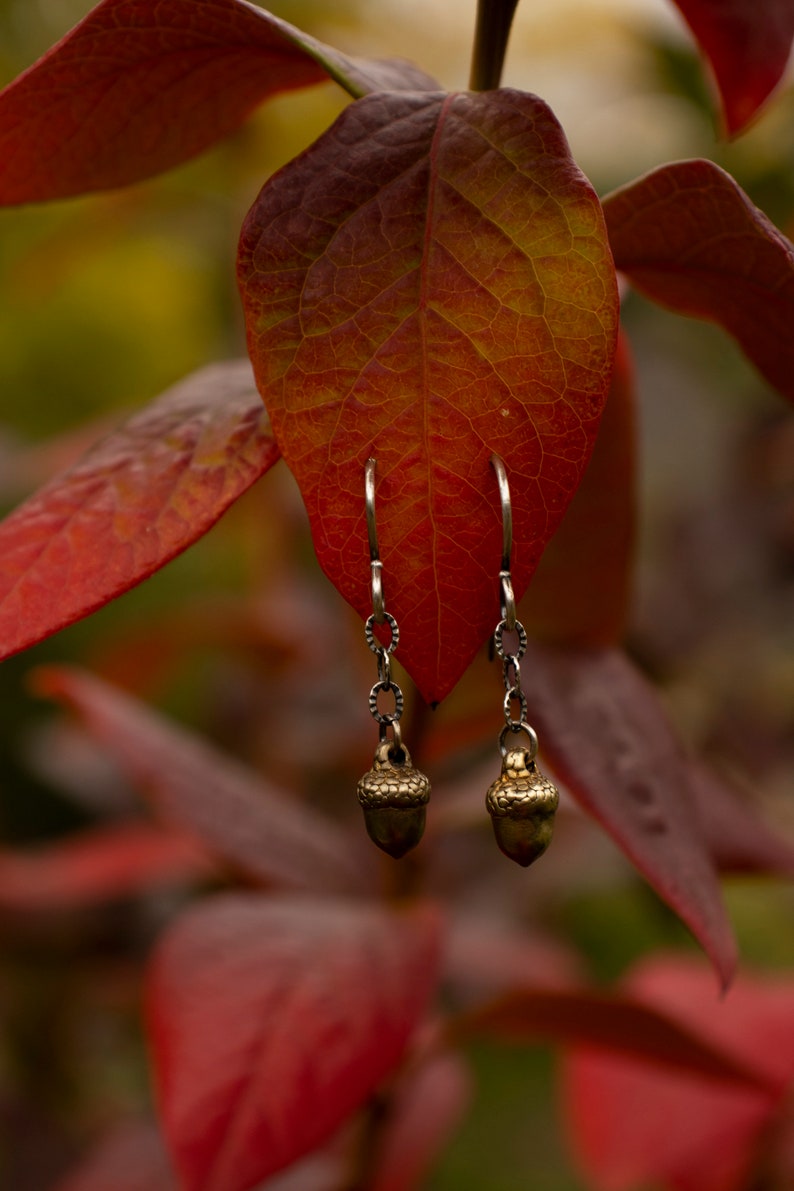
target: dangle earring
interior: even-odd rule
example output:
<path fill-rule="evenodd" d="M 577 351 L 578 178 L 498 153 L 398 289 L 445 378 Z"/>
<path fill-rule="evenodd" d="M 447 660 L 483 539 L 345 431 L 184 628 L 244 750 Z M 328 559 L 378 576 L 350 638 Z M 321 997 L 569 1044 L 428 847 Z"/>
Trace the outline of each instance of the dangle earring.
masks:
<path fill-rule="evenodd" d="M 431 793 L 428 777 L 413 767 L 409 752 L 402 742 L 400 720 L 404 705 L 403 692 L 391 676 L 391 660 L 399 641 L 399 629 L 395 618 L 385 611 L 382 582 L 382 563 L 379 556 L 375 518 L 375 458 L 369 458 L 365 470 L 365 502 L 371 566 L 372 613 L 365 625 L 366 642 L 376 656 L 378 680 L 371 689 L 369 700 L 370 713 L 379 725 L 379 742 L 375 751 L 372 769 L 359 780 L 357 790 L 368 833 L 375 844 L 394 858 L 400 858 L 418 843 L 424 832 L 427 802 Z M 381 645 L 374 635 L 374 626 L 388 624 L 390 639 L 387 646 Z M 379 695 L 392 693 L 395 708 L 390 712 L 381 712 L 378 705 Z"/>
<path fill-rule="evenodd" d="M 525 628 L 517 618 L 511 574 L 512 534 L 512 512 L 507 474 L 503 460 L 494 454 L 491 459 L 498 482 L 503 524 L 502 566 L 499 575 L 502 618 L 496 628 L 493 640 L 496 653 L 502 661 L 505 692 L 504 707 L 505 724 L 498 736 L 503 768 L 500 776 L 490 787 L 486 796 L 486 807 L 492 819 L 497 844 L 504 854 L 526 868 L 541 855 L 551 842 L 554 816 L 559 798 L 557 788 L 536 768 L 535 759 L 538 749 L 538 736 L 527 720 L 528 711 L 526 697 L 522 690 L 520 663 L 526 651 L 528 640 Z M 515 639 L 515 652 L 508 652 L 504 638 L 507 633 Z M 526 737 L 526 743 L 520 744 L 517 739 L 520 734 Z M 514 738 L 507 747 L 508 733 Z"/>

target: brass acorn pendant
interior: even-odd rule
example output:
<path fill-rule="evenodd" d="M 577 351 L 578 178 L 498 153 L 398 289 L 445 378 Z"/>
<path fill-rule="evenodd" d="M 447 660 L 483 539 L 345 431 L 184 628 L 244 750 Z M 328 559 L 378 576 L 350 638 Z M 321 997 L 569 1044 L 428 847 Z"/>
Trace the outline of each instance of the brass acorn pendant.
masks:
<path fill-rule="evenodd" d="M 496 842 L 504 854 L 524 867 L 529 866 L 546 850 L 552 838 L 554 817 L 559 801 L 558 791 L 554 784 L 537 769 L 531 748 L 525 747 L 504 750 L 501 775 L 489 788 L 486 797 L 486 807 L 492 818 Z"/>
<path fill-rule="evenodd" d="M 424 831 L 427 805 L 430 795 L 430 781 L 425 775 L 413 767 L 408 749 L 403 745 L 396 745 L 393 740 L 382 739 L 375 750 L 372 769 L 360 779 L 357 785 L 358 799 L 363 809 L 366 828 L 370 837 L 375 844 L 397 860 L 419 843 Z"/>

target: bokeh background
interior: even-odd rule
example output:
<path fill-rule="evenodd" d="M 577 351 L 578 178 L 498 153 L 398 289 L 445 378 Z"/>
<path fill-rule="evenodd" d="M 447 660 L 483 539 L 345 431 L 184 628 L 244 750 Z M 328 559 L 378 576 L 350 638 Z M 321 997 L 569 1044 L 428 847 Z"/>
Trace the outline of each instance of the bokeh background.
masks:
<path fill-rule="evenodd" d="M 88 620 L 0 667 L 0 888 L 4 855 L 130 813 L 135 797 L 81 731 L 27 691 L 27 672 L 47 661 L 76 661 L 123 685 L 279 780 L 297 785 L 295 757 L 307 715 L 319 759 L 310 779 L 329 803 L 338 798 L 350 752 L 371 749 L 365 694 L 372 675 L 359 626 L 315 567 L 298 496 L 281 467 L 241 501 L 205 539 L 151 580 Z M 685 741 L 731 772 L 770 821 L 794 838 L 794 423 L 783 401 L 766 388 L 726 337 L 709 326 L 676 318 L 629 294 L 623 311 L 636 358 L 640 407 L 640 538 L 629 649 L 658 684 Z M 347 99 L 330 83 L 269 103 L 236 135 L 192 164 L 124 192 L 0 212 L 0 502 L 6 512 L 121 418 L 195 368 L 245 352 L 233 263 L 239 225 L 264 180 L 327 127 Z M 107 1122 L 148 1103 L 148 1078 L 138 1019 L 141 959 L 162 924 L 189 894 L 180 885 L 69 912 L 0 913 L 0 1188 L 48 1191 Z M 720 142 L 708 83 L 678 12 L 661 0 L 524 0 L 518 12 L 503 83 L 539 93 L 559 116 L 580 165 L 602 194 L 666 160 L 705 155 L 725 167 L 783 231 L 794 227 L 794 96 L 784 90 L 737 144 Z M 473 870 L 463 896 L 473 907 L 507 897 L 515 917 L 574 948 L 597 981 L 612 981 L 640 954 L 661 946 L 691 947 L 683 929 L 600 833 L 567 805 L 554 852 L 531 875 L 504 873 L 496 890 Z M 431 1191 L 587 1191 L 557 1118 L 553 1052 L 480 1045 L 470 1052 L 478 1083 L 470 1116 L 428 1185 Z M 272 0 L 270 10 L 349 53 L 414 57 L 446 87 L 466 87 L 475 0 Z M 783 882 L 745 878 L 725 884 L 746 964 L 794 970 L 793 893 Z M 88 0 L 0 0 L 0 83 L 9 82 L 89 10 Z M 462 837 L 461 867 L 478 847 Z"/>

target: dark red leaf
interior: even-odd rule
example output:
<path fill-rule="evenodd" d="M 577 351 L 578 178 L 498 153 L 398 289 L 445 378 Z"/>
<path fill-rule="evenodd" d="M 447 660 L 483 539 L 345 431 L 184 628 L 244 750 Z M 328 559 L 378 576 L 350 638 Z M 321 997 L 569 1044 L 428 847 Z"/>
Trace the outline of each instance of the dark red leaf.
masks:
<path fill-rule="evenodd" d="M 534 639 L 570 646 L 604 646 L 618 643 L 625 634 L 632 588 L 636 524 L 636 456 L 637 440 L 634 374 L 627 338 L 623 334 L 619 339 L 611 390 L 601 421 L 594 451 L 579 487 L 543 557 L 521 604 L 520 617 Z"/>
<path fill-rule="evenodd" d="M 53 480 L 0 523 L 0 657 L 8 657 L 94 611 L 156 571 L 206 533 L 232 503 L 279 458 L 265 412 L 254 388 L 247 360 L 204 368 L 168 391 L 91 450 L 80 463 Z"/>
<path fill-rule="evenodd" d="M 266 185 L 244 223 L 238 267 L 252 359 L 280 448 L 303 490 L 320 563 L 340 591 L 364 617 L 373 609 L 363 500 L 366 457 L 376 456 L 377 520 L 386 604 L 401 626 L 400 658 L 428 700 L 439 700 L 452 688 L 492 629 L 498 608 L 502 529 L 497 484 L 488 459 L 496 451 L 506 462 L 513 497 L 516 589 L 522 593 L 581 478 L 593 444 L 611 376 L 617 321 L 617 291 L 599 203 L 570 156 L 562 131 L 548 108 L 534 96 L 505 90 L 476 94 L 374 94 L 350 106 L 316 144 Z"/>
<path fill-rule="evenodd" d="M 564 1078 L 566 1113 L 575 1151 L 594 1191 L 628 1191 L 650 1184 L 672 1191 L 744 1191 L 754 1183 L 752 1169 L 757 1160 L 771 1173 L 777 1105 L 794 1072 L 794 990 L 790 980 L 776 984 L 740 975 L 725 1000 L 718 1002 L 708 973 L 687 959 L 655 957 L 628 981 L 633 996 L 672 1015 L 704 1040 L 767 1072 L 771 1090 L 734 1087 L 609 1053 L 602 1049 L 576 1047 L 565 1061 Z M 779 1183 L 771 1179 L 770 1185 L 787 1186 L 793 1172 L 790 1167 Z"/>
<path fill-rule="evenodd" d="M 753 0 L 674 0 L 691 29 L 713 71 L 720 94 L 727 133 L 733 135 L 739 133 L 755 115 L 782 78 L 789 58 L 794 30 L 794 3 L 790 0 L 765 0 L 762 5 Z"/>
<path fill-rule="evenodd" d="M 687 760 L 667 720 L 656 693 L 622 653 L 616 650 L 560 651 L 531 646 L 522 669 L 522 681 L 529 700 L 530 719 L 539 732 L 541 748 L 577 800 L 597 818 L 659 894 L 687 924 L 712 959 L 724 983 L 729 980 L 736 962 L 736 947 L 712 861 L 694 802 Z"/>
<path fill-rule="evenodd" d="M 629 1055 L 649 1063 L 732 1084 L 771 1096 L 779 1090 L 779 1084 L 764 1067 L 747 1056 L 738 1056 L 717 1041 L 701 1038 L 698 1031 L 678 1022 L 672 1014 L 645 1004 L 630 995 L 610 995 L 588 990 L 566 989 L 554 991 L 539 989 L 516 990 L 470 1012 L 451 1023 L 450 1032 L 454 1039 L 486 1034 L 515 1042 L 548 1039 L 597 1047 L 616 1055 Z"/>
<path fill-rule="evenodd" d="M 168 1141 L 185 1191 L 244 1191 L 322 1143 L 393 1072 L 423 1014 L 438 977 L 438 933 L 435 913 L 418 909 L 402 913 L 343 902 L 228 896 L 207 903 L 182 918 L 161 943 L 149 978 L 148 1017 L 158 1093 Z"/>
<path fill-rule="evenodd" d="M 390 1117 L 381 1137 L 374 1165 L 374 1173 L 367 1191 L 417 1191 L 426 1186 L 427 1177 L 447 1143 L 456 1130 L 469 1107 L 473 1091 L 471 1074 L 462 1057 L 452 1052 L 432 1056 L 416 1070 L 407 1073 L 396 1088 L 390 1103 Z"/>
<path fill-rule="evenodd" d="M 723 872 L 739 873 L 776 874 L 787 877 L 794 877 L 794 845 L 783 838 L 776 835 L 749 800 L 717 773 L 702 764 L 689 763 L 689 779 L 695 796 L 701 828 L 711 854 L 718 868 Z"/>
<path fill-rule="evenodd" d="M 83 671 L 53 667 L 34 672 L 36 692 L 64 701 L 80 715 L 92 735 L 108 748 L 130 778 L 146 795 L 156 812 L 168 823 L 193 830 L 211 851 L 252 880 L 285 888 L 345 892 L 365 890 L 371 871 L 346 833 L 332 821 L 298 803 L 202 740 L 156 714 L 142 703 Z"/>
<path fill-rule="evenodd" d="M 155 1126 L 145 1121 L 131 1121 L 115 1128 L 106 1135 L 77 1169 L 50 1191 L 143 1191 L 178 1191 L 165 1149 Z"/>
<path fill-rule="evenodd" d="M 116 897 L 143 892 L 155 886 L 205 875 L 214 869 L 193 837 L 141 824 L 95 829 L 59 842 L 27 851 L 0 849 L 0 910 L 18 912 L 67 910 Z"/>
<path fill-rule="evenodd" d="M 230 133 L 267 97 L 334 78 L 355 96 L 374 90 L 432 88 L 435 83 L 409 63 L 354 61 L 244 0 L 103 0 L 75 29 L 0 94 L 0 204 L 15 204 L 56 198 L 128 184 L 164 171 L 198 154 Z"/>
<path fill-rule="evenodd" d="M 717 323 L 733 336 L 767 381 L 788 397 L 794 400 L 794 337 L 790 334 L 794 319 L 794 247 L 751 202 L 730 176 L 709 160 L 689 160 L 665 165 L 605 197 L 604 210 L 616 264 L 642 293 L 668 308 Z"/>

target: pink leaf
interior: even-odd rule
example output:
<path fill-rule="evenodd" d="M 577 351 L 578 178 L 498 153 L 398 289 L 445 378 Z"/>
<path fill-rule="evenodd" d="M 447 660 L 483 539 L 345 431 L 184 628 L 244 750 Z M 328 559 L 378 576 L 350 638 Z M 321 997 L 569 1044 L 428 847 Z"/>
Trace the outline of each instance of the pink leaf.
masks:
<path fill-rule="evenodd" d="M 794 247 L 753 204 L 731 177 L 709 160 L 691 160 L 664 165 L 607 196 L 603 203 L 615 264 L 639 291 L 669 309 L 715 322 L 732 335 L 765 379 L 787 397 L 794 400 L 794 337 L 790 334 L 794 316 Z"/>
<path fill-rule="evenodd" d="M 154 573 L 208 531 L 230 505 L 273 465 L 279 456 L 247 360 L 204 368 L 168 391 L 91 450 L 80 463 L 53 480 L 0 523 L 0 657 L 6 657 L 33 644 L 90 613 Z"/>
<path fill-rule="evenodd" d="M 374 1165 L 374 1173 L 368 1191 L 418 1191 L 426 1185 L 427 1176 L 467 1111 L 473 1094 L 471 1074 L 462 1057 L 453 1053 L 443 1053 L 429 1058 L 417 1070 L 408 1072 L 400 1082 L 391 1100 L 390 1117 L 381 1137 Z"/>
<path fill-rule="evenodd" d="M 146 794 L 156 812 L 168 823 L 191 829 L 211 851 L 254 880 L 287 888 L 345 892 L 366 888 L 370 871 L 343 830 L 330 820 L 302 806 L 202 740 L 164 719 L 135 699 L 87 673 L 74 669 L 52 667 L 35 671 L 34 685 L 38 693 L 64 701 L 80 715 L 92 735 L 110 750 L 130 779 Z"/>
<path fill-rule="evenodd" d="M 393 1072 L 422 1016 L 437 980 L 438 938 L 436 915 L 426 910 L 399 912 L 347 903 L 227 896 L 206 904 L 182 918 L 161 943 L 148 982 L 148 1017 L 158 1093 L 168 1139 L 185 1191 L 244 1191 L 322 1143 Z"/>
<path fill-rule="evenodd" d="M 735 965 L 736 947 L 709 850 L 694 809 L 687 760 L 668 723 L 655 691 L 618 650 L 560 651 L 535 647 L 527 653 L 525 689 L 530 703 L 530 719 L 539 732 L 541 748 L 577 800 L 598 819 L 657 892 L 679 914 L 711 957 L 724 983 L 729 980 Z"/>
<path fill-rule="evenodd" d="M 754 0 L 674 0 L 689 26 L 713 70 L 722 102 L 727 132 L 732 135 L 738 134 L 755 115 L 782 78 L 789 58 L 794 30 L 794 3 L 790 0 L 766 0 L 760 5 Z"/>
<path fill-rule="evenodd" d="M 178 1191 L 162 1141 L 154 1125 L 143 1121 L 131 1121 L 115 1127 L 100 1141 L 84 1161 L 64 1180 L 50 1191 L 142 1191 Z"/>
<path fill-rule="evenodd" d="M 67 910 L 108 899 L 146 891 L 151 887 L 203 876 L 213 871 L 213 867 L 192 837 L 142 824 L 131 824 L 126 826 L 94 829 L 56 843 L 25 851 L 0 850 L 0 910 L 16 912 Z"/>
<path fill-rule="evenodd" d="M 354 61 L 244 0 L 103 0 L 60 42 L 0 94 L 0 205 L 26 203 L 125 185 L 153 175 L 193 157 L 233 131 L 267 97 L 333 78 L 354 95 L 382 89 L 423 89 L 436 86 L 422 72 L 406 63 Z"/>
<path fill-rule="evenodd" d="M 450 1035 L 455 1039 L 485 1034 L 516 1042 L 551 1040 L 584 1044 L 711 1079 L 769 1094 L 775 1090 L 778 1082 L 765 1065 L 714 1040 L 700 1037 L 698 1031 L 662 1007 L 645 1004 L 631 993 L 611 995 L 585 989 L 562 989 L 522 988 L 508 993 L 463 1015 L 451 1024 Z"/>
<path fill-rule="evenodd" d="M 595 1191 L 630 1191 L 649 1184 L 671 1191 L 745 1191 L 753 1182 L 753 1167 L 758 1160 L 768 1168 L 773 1150 L 777 1103 L 794 1074 L 794 988 L 790 980 L 774 983 L 740 975 L 726 998 L 719 1002 L 708 973 L 688 959 L 656 956 L 637 971 L 627 983 L 630 993 L 650 1007 L 661 1009 L 698 1034 L 704 1043 L 715 1044 L 741 1061 L 750 1062 L 768 1073 L 769 1090 L 735 1087 L 672 1071 L 591 1048 L 574 1048 L 563 1067 L 568 1125 L 581 1165 Z M 780 1186 L 788 1185 L 792 1172 L 789 1168 Z"/>

